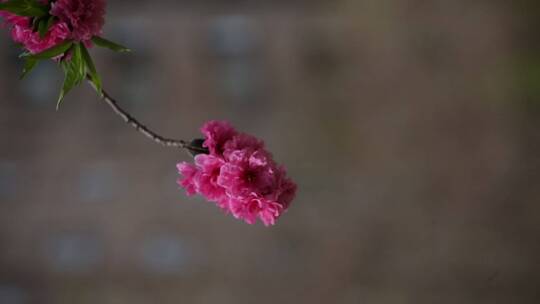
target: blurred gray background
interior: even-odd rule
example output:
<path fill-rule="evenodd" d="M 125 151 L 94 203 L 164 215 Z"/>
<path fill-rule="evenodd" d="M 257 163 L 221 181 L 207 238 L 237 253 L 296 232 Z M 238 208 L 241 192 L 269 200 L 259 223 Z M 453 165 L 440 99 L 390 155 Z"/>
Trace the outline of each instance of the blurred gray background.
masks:
<path fill-rule="evenodd" d="M 57 113 L 54 106 L 61 84 L 61 72 L 52 62 L 40 66 L 26 81 L 17 80 L 22 64 L 5 28 L 0 38 L 0 304 L 233 303 L 374 303 L 540 303 L 540 5 L 538 1 L 399 0 L 299 1 L 110 1 L 105 36 L 135 50 L 127 55 L 91 49 L 108 91 L 135 116 L 165 136 L 189 139 L 199 136 L 198 129 L 208 119 L 228 119 L 241 130 L 263 137 L 279 162 L 286 164 L 292 177 L 299 183 L 298 198 L 275 227 L 250 226 L 234 219 L 200 198 L 189 198 L 176 186 L 176 163 L 190 158 L 182 152 L 157 146 L 122 123 L 86 84 L 73 91 Z"/>

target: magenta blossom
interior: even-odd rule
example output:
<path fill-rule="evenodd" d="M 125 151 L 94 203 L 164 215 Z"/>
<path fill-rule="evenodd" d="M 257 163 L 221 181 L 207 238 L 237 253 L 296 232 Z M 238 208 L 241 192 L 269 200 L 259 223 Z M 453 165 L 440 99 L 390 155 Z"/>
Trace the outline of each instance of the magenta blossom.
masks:
<path fill-rule="evenodd" d="M 228 189 L 231 194 L 236 197 L 244 197 L 248 196 L 252 193 L 257 193 L 262 196 L 271 195 L 275 194 L 274 190 L 278 187 L 279 175 L 279 171 L 266 151 L 262 150 L 258 150 L 250 151 L 246 149 L 244 150 L 235 150 L 229 154 L 228 161 L 221 169 L 220 175 L 218 181 L 221 186 Z"/>
<path fill-rule="evenodd" d="M 6 11 L 0 11 L 0 17 L 3 17 L 5 24 L 11 27 L 11 36 L 14 41 L 23 45 L 26 50 L 33 54 L 39 53 L 45 50 L 55 46 L 67 40 L 72 40 L 82 42 L 88 47 L 90 47 L 92 37 L 101 34 L 102 28 L 104 24 L 105 6 L 106 6 L 105 0 L 58 0 L 51 4 L 50 14 L 56 18 L 44 37 L 40 37 L 32 23 L 32 18 L 28 17 L 18 16 Z M 40 1 L 47 5 L 49 1 Z M 0 0 L 0 2 L 5 2 L 5 0 Z"/>
<path fill-rule="evenodd" d="M 221 208 L 235 217 L 251 224 L 255 223 L 258 218 L 267 226 L 274 225 L 276 220 L 286 211 L 295 196 L 297 185 L 286 176 L 286 170 L 275 163 L 270 153 L 265 150 L 263 142 L 253 136 L 237 132 L 228 122 L 212 121 L 205 124 L 201 130 L 205 137 L 203 146 L 209 149 L 209 154 L 200 154 L 195 157 L 195 164 L 181 163 L 177 165 L 182 178 L 178 180 L 179 185 L 186 189 L 187 195 L 200 194 L 210 201 L 214 202 Z"/>
<path fill-rule="evenodd" d="M 58 17 L 59 21 L 65 23 L 72 29 L 70 38 L 76 41 L 87 42 L 91 40 L 93 36 L 100 35 L 105 21 L 104 17 L 106 4 L 105 0 L 57 0 L 52 4 L 51 15 Z"/>
<path fill-rule="evenodd" d="M 25 49 L 34 54 L 41 52 L 58 44 L 61 43 L 70 37 L 70 31 L 67 24 L 61 22 L 57 22 L 52 25 L 46 35 L 42 38 L 38 32 L 34 31 L 30 17 L 24 17 L 15 15 L 5 11 L 0 11 L 0 17 L 3 17 L 6 25 L 11 27 L 11 36 L 14 42 L 22 44 L 25 48 Z"/>
<path fill-rule="evenodd" d="M 184 162 L 177 164 L 177 168 L 179 172 L 184 178 L 178 181 L 179 185 L 185 188 L 186 191 L 189 196 L 195 195 L 198 191 L 197 190 L 197 183 L 196 179 L 198 179 L 198 169 L 194 166 L 190 164 Z"/>
<path fill-rule="evenodd" d="M 209 149 L 211 155 L 215 155 L 222 156 L 224 150 L 225 144 L 229 142 L 237 133 L 235 129 L 228 122 L 210 121 L 205 124 L 201 129 L 201 131 L 205 136 L 205 141 L 203 146 Z"/>

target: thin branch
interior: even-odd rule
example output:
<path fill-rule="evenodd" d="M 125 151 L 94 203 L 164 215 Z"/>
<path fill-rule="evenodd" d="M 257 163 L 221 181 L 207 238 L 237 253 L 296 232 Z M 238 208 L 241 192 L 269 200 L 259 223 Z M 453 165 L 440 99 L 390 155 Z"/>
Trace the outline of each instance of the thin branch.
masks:
<path fill-rule="evenodd" d="M 116 114 L 126 123 L 131 126 L 137 131 L 156 143 L 166 147 L 184 149 L 193 154 L 209 153 L 207 149 L 202 147 L 192 145 L 192 144 L 184 140 L 169 139 L 162 136 L 151 130 L 140 122 L 125 110 L 120 107 L 115 99 L 110 96 L 105 90 L 101 90 L 101 99 L 106 102 L 114 112 Z M 97 91 L 98 91 L 93 82 L 89 80 L 88 83 Z"/>

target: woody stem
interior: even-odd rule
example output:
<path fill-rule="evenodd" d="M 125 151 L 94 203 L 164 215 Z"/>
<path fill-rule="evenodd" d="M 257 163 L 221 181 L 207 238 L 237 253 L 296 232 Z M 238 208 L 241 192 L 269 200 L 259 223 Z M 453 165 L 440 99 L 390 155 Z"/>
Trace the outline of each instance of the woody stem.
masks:
<path fill-rule="evenodd" d="M 104 90 L 99 91 L 91 80 L 88 80 L 89 84 L 101 95 L 101 98 L 113 111 L 117 115 L 126 123 L 131 126 L 137 131 L 156 143 L 166 147 L 185 149 L 192 154 L 209 153 L 206 148 L 195 146 L 185 140 L 181 140 L 166 138 L 151 130 L 118 105 L 118 102 L 113 98 Z"/>

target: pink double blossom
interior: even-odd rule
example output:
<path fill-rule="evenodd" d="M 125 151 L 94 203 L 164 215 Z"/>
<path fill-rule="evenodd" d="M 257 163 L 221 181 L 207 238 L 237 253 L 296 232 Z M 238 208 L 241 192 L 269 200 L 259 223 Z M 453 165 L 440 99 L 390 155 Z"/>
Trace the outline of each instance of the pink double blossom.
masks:
<path fill-rule="evenodd" d="M 87 47 L 91 47 L 91 38 L 97 35 L 100 35 L 105 21 L 104 18 L 106 5 L 105 0 L 58 0 L 51 4 L 51 9 L 49 13 L 54 17 L 54 22 L 44 37 L 40 37 L 40 34 L 34 30 L 31 17 L 18 16 L 6 11 L 0 11 L 0 17 L 4 17 L 4 23 L 11 28 L 11 36 L 14 41 L 23 45 L 26 50 L 33 54 L 39 53 L 45 50 L 55 46 L 67 40 L 72 40 L 85 43 Z M 47 0 L 41 2 L 48 4 Z M 6 0 L 0 0 L 1 3 Z"/>
<path fill-rule="evenodd" d="M 56 22 L 50 27 L 48 33 L 42 38 L 38 32 L 34 30 L 31 22 L 31 18 L 29 17 L 18 16 L 6 11 L 0 11 L 0 17 L 4 17 L 4 24 L 11 27 L 11 36 L 14 42 L 22 44 L 26 50 L 34 54 L 45 50 L 65 41 L 70 35 L 68 25 L 62 22 Z"/>
<path fill-rule="evenodd" d="M 250 135 L 237 132 L 229 123 L 220 121 L 212 121 L 205 124 L 201 130 L 205 136 L 204 147 L 208 148 L 210 154 L 200 154 L 195 157 L 195 164 L 185 162 L 178 164 L 178 169 L 182 177 L 177 182 L 185 189 L 188 195 L 200 194 L 210 201 L 214 202 L 221 208 L 235 217 L 251 224 L 255 223 L 258 218 L 267 226 L 274 225 L 276 221 L 287 209 L 294 198 L 297 187 L 295 183 L 287 177 L 285 168 L 276 164 L 271 155 L 265 148 L 262 141 Z"/>
<path fill-rule="evenodd" d="M 105 18 L 104 20 L 106 4 L 105 0 L 58 0 L 53 3 L 50 11 L 51 15 L 56 16 L 60 22 L 67 24 L 72 29 L 71 32 L 70 39 L 82 42 L 87 42 L 91 40 L 93 36 L 99 36 L 102 32 L 102 28 L 105 22 Z"/>

